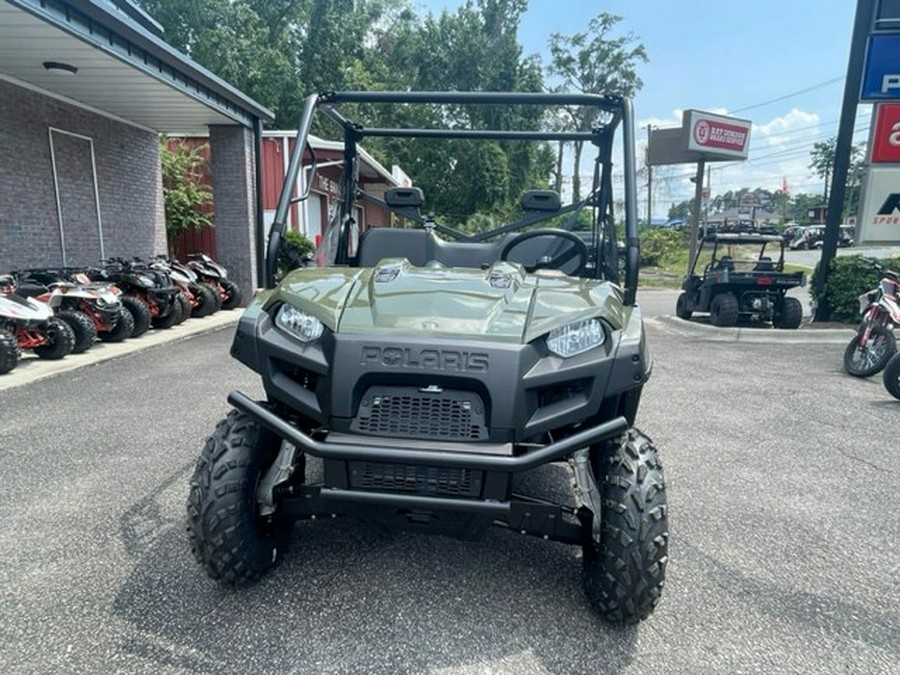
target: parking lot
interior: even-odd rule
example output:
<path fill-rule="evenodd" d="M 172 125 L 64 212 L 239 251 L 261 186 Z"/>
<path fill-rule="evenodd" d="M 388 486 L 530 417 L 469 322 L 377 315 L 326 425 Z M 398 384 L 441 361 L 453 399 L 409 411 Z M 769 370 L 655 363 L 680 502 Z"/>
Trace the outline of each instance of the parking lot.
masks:
<path fill-rule="evenodd" d="M 749 337 L 721 340 L 700 331 L 680 331 L 660 315 L 674 313 L 674 291 L 642 293 L 655 367 L 637 421 L 660 449 L 667 474 L 670 523 L 669 567 L 664 596 L 653 617 L 636 627 L 613 628 L 595 618 L 581 590 L 579 553 L 573 548 L 496 530 L 477 543 L 417 535 L 383 534 L 346 519 L 298 524 L 291 551 L 278 569 L 252 588 L 227 592 L 206 577 L 190 556 L 183 520 L 188 478 L 205 438 L 227 410 L 226 394 L 235 387 L 257 397 L 263 394 L 254 374 L 227 356 L 231 332 L 229 326 L 0 391 L 0 467 L 5 485 L 0 500 L 0 671 L 6 673 L 438 673 L 889 673 L 900 660 L 900 523 L 893 512 L 898 485 L 896 427 L 900 405 L 885 392 L 879 378 L 856 380 L 841 372 L 842 342 L 831 334 Z M 527 477 L 534 490 L 547 494 L 570 490 L 565 469 L 552 465 Z"/>

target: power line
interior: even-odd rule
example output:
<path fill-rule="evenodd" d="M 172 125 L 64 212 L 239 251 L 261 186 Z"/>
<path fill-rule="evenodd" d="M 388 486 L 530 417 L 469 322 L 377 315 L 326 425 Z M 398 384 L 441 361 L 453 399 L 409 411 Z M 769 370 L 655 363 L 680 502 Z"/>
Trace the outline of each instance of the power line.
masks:
<path fill-rule="evenodd" d="M 839 76 L 797 91 L 766 101 L 728 112 L 733 114 L 761 107 L 816 90 L 844 80 L 846 76 Z"/>

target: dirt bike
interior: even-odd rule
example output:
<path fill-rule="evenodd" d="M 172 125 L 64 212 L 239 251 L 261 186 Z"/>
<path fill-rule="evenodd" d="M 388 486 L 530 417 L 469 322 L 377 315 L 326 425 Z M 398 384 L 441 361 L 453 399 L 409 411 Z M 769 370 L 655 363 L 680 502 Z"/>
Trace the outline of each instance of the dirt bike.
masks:
<path fill-rule="evenodd" d="M 57 317 L 66 322 L 74 332 L 76 340 L 72 353 L 80 353 L 90 348 L 95 338 L 110 342 L 119 342 L 130 336 L 134 326 L 132 316 L 124 310 L 119 299 L 121 292 L 114 284 L 91 282 L 84 273 L 74 268 L 43 268 L 15 272 L 20 289 L 25 288 L 30 289 L 23 295 L 32 295 L 47 302 L 54 308 Z"/>
<path fill-rule="evenodd" d="M 889 270 L 885 270 L 878 266 L 884 277 L 877 288 L 859 296 L 860 308 L 863 318 L 857 333 L 846 347 L 843 358 L 844 368 L 848 374 L 858 377 L 868 377 L 882 371 L 896 351 L 894 328 L 900 324 L 900 303 L 898 303 L 898 290 L 900 290 L 900 274 Z"/>
<path fill-rule="evenodd" d="M 23 297 L 15 292 L 16 285 L 15 280 L 11 275 L 2 275 L 0 279 L 0 373 L 6 373 L 16 367 L 23 349 L 32 349 L 38 357 L 45 359 L 60 359 L 71 353 L 76 338 L 68 324 L 55 316 L 51 306 L 32 297 Z"/>
<path fill-rule="evenodd" d="M 225 267 L 215 261 L 204 253 L 189 254 L 187 264 L 198 276 L 200 280 L 213 286 L 217 294 L 217 308 L 229 310 L 239 306 L 242 300 L 240 288 L 236 283 L 227 278 L 227 271 Z"/>

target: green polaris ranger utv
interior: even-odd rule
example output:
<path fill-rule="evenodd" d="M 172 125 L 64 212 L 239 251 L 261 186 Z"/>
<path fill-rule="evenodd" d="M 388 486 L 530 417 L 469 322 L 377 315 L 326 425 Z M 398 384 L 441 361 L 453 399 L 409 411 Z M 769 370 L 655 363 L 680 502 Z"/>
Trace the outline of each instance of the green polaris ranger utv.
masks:
<path fill-rule="evenodd" d="M 641 312 L 635 301 L 638 273 L 633 115 L 630 100 L 614 97 L 533 93 L 381 92 L 322 93 L 307 98 L 268 243 L 266 288 L 258 293 L 239 321 L 230 354 L 262 377 L 264 401 L 234 391 L 227 397 L 233 408 L 206 443 L 193 474 L 187 507 L 191 544 L 196 559 L 211 577 L 232 587 L 252 582 L 281 562 L 292 536 L 305 536 L 295 521 L 338 515 L 356 517 L 382 527 L 472 538 L 493 526 L 574 545 L 582 548 L 584 587 L 591 604 L 608 621 L 631 623 L 647 618 L 659 600 L 666 572 L 668 528 L 663 470 L 653 442 L 634 427 L 642 390 L 652 371 Z M 586 197 L 566 206 L 553 190 L 530 190 L 521 197 L 521 216 L 504 226 L 472 234 L 422 216 L 423 194 L 418 188 L 394 188 L 381 195 L 365 194 L 359 181 L 358 142 L 368 137 L 486 141 L 505 143 L 579 141 L 596 149 L 592 184 Z M 331 120 L 344 133 L 342 201 L 316 255 L 316 265 L 293 270 L 276 284 L 276 262 L 292 204 L 306 197 L 294 191 L 300 171 L 317 171 L 308 134 L 317 115 Z M 388 128 L 367 125 L 363 113 L 379 105 L 461 110 L 472 106 L 536 106 L 548 114 L 565 106 L 585 106 L 595 113 L 596 127 L 586 132 L 557 132 L 538 129 Z M 551 462 L 569 467 L 575 488 L 565 504 L 519 493 L 520 476 Z M 370 227 L 358 234 L 358 202 L 377 203 L 404 220 L 405 227 Z M 623 178 L 625 242 L 617 242 L 613 209 L 613 147 L 622 155 L 614 170 Z M 306 457 L 318 458 L 321 480 L 309 480 Z"/>

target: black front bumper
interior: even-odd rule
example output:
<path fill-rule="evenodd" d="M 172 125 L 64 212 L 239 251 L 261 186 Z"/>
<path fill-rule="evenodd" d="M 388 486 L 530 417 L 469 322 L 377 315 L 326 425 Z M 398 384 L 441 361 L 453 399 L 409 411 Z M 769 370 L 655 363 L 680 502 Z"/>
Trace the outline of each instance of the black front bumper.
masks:
<path fill-rule="evenodd" d="M 254 401 L 240 392 L 234 391 L 229 394 L 228 401 L 235 407 L 253 417 L 256 421 L 282 438 L 308 454 L 328 460 L 390 462 L 431 466 L 472 469 L 513 473 L 530 470 L 547 463 L 559 460 L 577 450 L 619 436 L 627 430 L 628 424 L 624 417 L 619 417 L 580 431 L 561 440 L 516 456 L 483 454 L 478 448 L 478 444 L 459 444 L 459 451 L 451 452 L 431 451 L 427 442 L 422 442 L 422 447 L 413 450 L 381 445 L 318 441 L 301 431 L 268 408 Z"/>
<path fill-rule="evenodd" d="M 239 392 L 231 392 L 229 402 L 302 452 L 324 459 L 324 482 L 320 484 L 288 484 L 276 486 L 278 511 L 284 517 L 302 519 L 346 513 L 351 513 L 390 529 L 419 530 L 466 538 L 477 538 L 490 526 L 500 526 L 525 534 L 581 545 L 591 541 L 591 514 L 558 504 L 520 496 L 512 493 L 513 475 L 566 457 L 576 450 L 620 436 L 629 426 L 622 416 L 582 430 L 562 440 L 516 455 L 484 454 L 482 443 L 463 444 L 455 451 L 434 451 L 426 442 L 415 448 L 373 443 L 370 437 L 361 443 L 318 441 L 307 435 L 264 405 L 256 402 Z"/>

